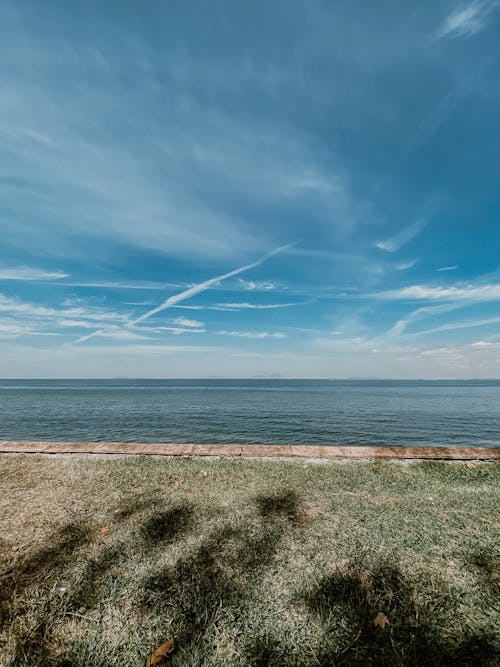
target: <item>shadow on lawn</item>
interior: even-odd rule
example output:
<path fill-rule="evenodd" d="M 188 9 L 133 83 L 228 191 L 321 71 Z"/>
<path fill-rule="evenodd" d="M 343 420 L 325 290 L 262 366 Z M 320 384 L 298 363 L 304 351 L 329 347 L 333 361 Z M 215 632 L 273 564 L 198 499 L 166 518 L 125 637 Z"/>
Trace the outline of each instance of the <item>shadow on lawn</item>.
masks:
<path fill-rule="evenodd" d="M 499 553 L 489 549 L 477 548 L 469 554 L 466 563 L 469 569 L 476 577 L 483 588 L 488 592 L 498 601 L 498 597 L 500 582 L 500 557 Z M 500 612 L 500 601 L 495 608 L 496 612 Z"/>
<path fill-rule="evenodd" d="M 300 504 L 298 495 L 292 491 L 286 490 L 270 494 L 261 494 L 255 498 L 255 503 L 261 518 L 270 520 L 282 517 L 295 523 L 299 520 L 299 514 Z"/>
<path fill-rule="evenodd" d="M 83 524 L 69 523 L 64 525 L 49 535 L 44 546 L 30 554 L 17 558 L 0 576 L 0 622 L 5 622 L 9 620 L 10 612 L 10 605 L 14 597 L 22 594 L 26 588 L 48 577 L 52 578 L 54 574 L 58 574 L 70 564 L 74 552 L 88 541 L 90 537 L 90 528 Z"/>
<path fill-rule="evenodd" d="M 51 660 L 48 645 L 51 633 L 50 620 L 53 615 L 51 607 L 51 590 L 68 569 L 72 567 L 75 551 L 91 540 L 91 530 L 86 524 L 67 523 L 49 535 L 44 546 L 15 560 L 8 569 L 0 574 L 0 622 L 6 626 L 22 620 L 16 633 L 16 643 L 10 665 L 26 664 L 41 667 L 56 664 Z M 41 592 L 37 597 L 35 604 L 23 601 L 23 594 L 32 586 L 40 586 Z"/>
<path fill-rule="evenodd" d="M 283 535 L 289 522 L 296 523 L 299 517 L 299 498 L 294 492 L 286 491 L 268 495 L 261 495 L 254 499 L 260 520 L 258 526 L 253 525 L 243 528 L 226 525 L 215 531 L 188 557 L 179 561 L 173 566 L 164 568 L 151 575 L 144 583 L 143 591 L 139 598 L 139 603 L 142 608 L 161 617 L 168 609 L 168 616 L 173 619 L 171 631 L 185 655 L 213 630 L 219 613 L 222 609 L 226 612 L 231 609 L 237 614 L 248 602 L 248 597 L 259 578 L 259 574 L 272 563 Z"/>
<path fill-rule="evenodd" d="M 297 595 L 295 603 L 305 609 L 305 620 L 321 630 L 321 637 L 312 644 L 302 645 L 286 634 L 276 635 L 262 622 L 262 633 L 248 638 L 235 638 L 242 649 L 240 664 L 248 666 L 303 667 L 314 665 L 338 667 L 355 665 L 492 667 L 499 663 L 493 635 L 468 633 L 457 624 L 455 639 L 440 632 L 440 625 L 450 629 L 450 619 L 459 605 L 460 600 L 437 590 L 429 597 L 429 585 L 424 586 L 428 597 L 424 601 L 415 581 L 408 581 L 393 561 L 371 564 L 359 558 Z M 167 626 L 179 649 L 172 659 L 172 665 L 202 665 L 205 657 L 213 652 L 218 622 L 224 632 L 224 618 L 243 618 L 254 590 L 260 583 L 266 569 L 273 565 L 284 536 L 295 526 L 300 526 L 304 513 L 299 495 L 286 490 L 254 497 L 257 519 L 242 526 L 225 525 L 213 531 L 190 555 L 154 572 L 142 584 L 135 600 L 140 611 L 158 618 L 159 644 Z M 124 545 L 105 546 L 75 574 L 74 566 L 79 550 L 94 541 L 97 529 L 81 524 L 68 524 L 49 536 L 45 546 L 17 561 L 0 578 L 0 600 L 4 621 L 15 623 L 18 616 L 16 646 L 9 666 L 65 667 L 93 665 L 107 667 L 105 650 L 98 637 L 76 638 L 65 647 L 62 656 L 54 653 L 52 628 L 77 612 L 93 609 L 105 599 L 107 587 L 120 572 L 120 560 L 138 556 L 124 553 Z M 130 521 L 135 542 L 131 549 L 159 548 L 185 536 L 196 527 L 195 507 L 183 502 L 165 510 L 157 499 L 129 498 L 114 514 L 116 522 Z M 471 556 L 471 564 L 487 581 L 495 566 L 491 555 L 482 553 Z M 386 614 L 391 623 L 383 631 L 373 626 L 372 620 L 380 610 Z M 70 578 L 70 595 L 63 600 L 53 589 Z M 33 602 L 22 596 L 33 584 L 39 584 L 39 590 Z"/>
<path fill-rule="evenodd" d="M 27 553 L 14 560 L 4 572 L 0 572 L 0 623 L 15 626 L 15 646 L 10 665 L 35 665 L 39 667 L 66 667 L 77 664 L 74 660 L 56 657 L 51 640 L 53 624 L 62 622 L 73 615 L 78 616 L 98 605 L 110 580 L 119 578 L 121 561 L 124 557 L 125 546 L 118 544 L 102 548 L 95 557 L 87 559 L 83 568 L 78 569 L 78 551 L 92 543 L 96 539 L 97 527 L 75 522 L 66 524 L 49 534 L 43 545 L 35 551 Z M 125 500 L 112 519 L 118 524 L 139 515 L 142 520 L 137 536 L 142 543 L 149 547 L 168 544 L 187 532 L 193 525 L 193 508 L 185 503 L 160 512 L 162 505 L 155 498 L 148 500 L 134 497 Z M 63 583 L 70 588 L 61 587 Z M 31 587 L 35 593 L 30 595 Z"/>
<path fill-rule="evenodd" d="M 439 631 L 440 617 L 444 614 L 451 618 L 458 606 L 458 601 L 436 591 L 436 597 L 426 603 L 420 600 L 414 583 L 408 582 L 397 567 L 387 562 L 381 562 L 375 567 L 365 567 L 354 564 L 321 580 L 315 589 L 301 595 L 313 617 L 324 626 L 322 645 L 317 653 L 318 665 L 376 665 L 392 667 L 397 665 L 432 666 L 492 666 L 498 664 L 499 655 L 495 647 L 495 638 L 493 634 L 468 634 L 457 618 L 456 637 L 446 637 Z M 390 623 L 383 631 L 373 625 L 373 620 L 380 610 L 390 619 Z M 340 632 L 342 636 L 341 648 L 328 646 L 334 636 Z"/>
<path fill-rule="evenodd" d="M 164 545 L 170 543 L 189 531 L 193 524 L 194 510 L 191 505 L 183 504 L 172 508 L 167 511 L 157 513 L 153 515 L 142 525 L 141 530 L 142 535 L 145 540 L 152 545 L 162 544 Z"/>

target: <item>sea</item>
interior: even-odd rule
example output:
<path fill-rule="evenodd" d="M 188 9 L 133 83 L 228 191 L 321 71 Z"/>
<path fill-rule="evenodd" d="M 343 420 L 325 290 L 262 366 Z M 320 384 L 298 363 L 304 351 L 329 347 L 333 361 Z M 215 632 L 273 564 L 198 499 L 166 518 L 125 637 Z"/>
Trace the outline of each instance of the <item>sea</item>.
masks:
<path fill-rule="evenodd" d="M 80 380 L 39 380 L 0 380 L 0 440 L 166 442 L 237 444 L 316 444 L 332 446 L 362 445 L 415 446 L 500 446 L 500 380 L 434 381 L 368 380 L 278 380 L 261 379 L 241 380 L 166 380 L 144 379 Z"/>

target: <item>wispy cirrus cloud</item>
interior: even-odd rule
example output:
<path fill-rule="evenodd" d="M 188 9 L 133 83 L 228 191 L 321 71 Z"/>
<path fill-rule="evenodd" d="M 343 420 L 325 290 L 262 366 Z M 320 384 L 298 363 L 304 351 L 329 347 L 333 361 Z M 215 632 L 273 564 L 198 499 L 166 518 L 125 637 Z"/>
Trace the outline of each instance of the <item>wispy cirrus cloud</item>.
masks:
<path fill-rule="evenodd" d="M 148 327 L 141 327 L 140 330 L 143 331 L 155 333 L 169 332 L 175 335 L 188 334 L 197 334 L 206 333 L 206 328 L 197 328 L 185 326 L 156 326 L 154 327 L 150 326 Z"/>
<path fill-rule="evenodd" d="M 380 299 L 403 300 L 455 301 L 495 301 L 500 300 L 500 283 L 477 285 L 428 286 L 426 285 L 414 285 L 397 289 L 384 291 L 372 294 L 374 297 Z"/>
<path fill-rule="evenodd" d="M 52 317 L 58 314 L 56 309 L 36 304 L 26 302 L 14 297 L 10 297 L 0 293 L 0 312 L 14 313 L 34 317 Z"/>
<path fill-rule="evenodd" d="M 20 322 L 5 320 L 7 321 L 0 321 L 0 338 L 4 339 L 17 338 L 24 336 L 57 336 L 62 334 L 55 332 L 40 331 L 26 323 L 18 323 Z"/>
<path fill-rule="evenodd" d="M 198 328 L 203 327 L 204 323 L 200 321 L 189 319 L 182 316 L 178 317 L 173 320 L 175 324 L 183 327 L 194 328 Z"/>
<path fill-rule="evenodd" d="M 441 38 L 445 38 L 470 37 L 480 32 L 486 27 L 490 13 L 500 4 L 495 0 L 475 0 L 466 4 L 462 3 L 447 16 L 437 35 Z"/>
<path fill-rule="evenodd" d="M 399 271 L 404 271 L 414 267 L 417 263 L 417 260 L 411 260 L 397 264 L 395 268 Z"/>
<path fill-rule="evenodd" d="M 418 220 L 386 240 L 377 242 L 375 246 L 380 249 L 389 252 L 395 252 L 405 245 L 422 232 L 424 228 L 430 223 L 430 217 L 425 217 Z"/>
<path fill-rule="evenodd" d="M 276 289 L 277 285 L 275 283 L 268 281 L 248 281 L 238 277 L 238 282 L 245 290 L 252 291 L 267 291 Z"/>
<path fill-rule="evenodd" d="M 87 328 L 105 325 L 114 326 L 128 322 L 130 318 L 128 314 L 119 312 L 111 308 L 90 306 L 75 306 L 71 307 L 47 306 L 25 301 L 17 297 L 12 297 L 0 293 L 0 313 L 5 313 L 23 324 L 27 323 L 34 329 L 41 332 L 40 327 L 65 328 L 76 326 Z"/>
<path fill-rule="evenodd" d="M 65 319 L 57 321 L 57 326 L 63 328 L 73 328 L 88 329 L 90 328 L 95 329 L 96 325 L 95 321 L 91 322 L 90 321 L 80 320 Z"/>
<path fill-rule="evenodd" d="M 417 336 L 430 334 L 440 332 L 457 330 L 461 329 L 481 327 L 500 323 L 500 317 L 494 317 L 492 318 L 477 319 L 455 322 L 451 322 L 425 330 L 416 332 L 411 335 Z"/>
<path fill-rule="evenodd" d="M 436 269 L 437 272 L 443 272 L 456 270 L 458 267 L 458 265 L 449 265 L 451 266 L 446 266 Z"/>
<path fill-rule="evenodd" d="M 70 345 L 76 345 L 95 338 L 111 338 L 121 340 L 126 340 L 141 339 L 153 341 L 158 337 L 153 334 L 159 334 L 163 335 L 166 333 L 176 336 L 186 334 L 203 334 L 207 331 L 202 328 L 189 328 L 178 326 L 165 326 L 133 328 L 127 328 L 111 325 L 107 326 L 88 334 L 82 336 L 70 343 Z"/>
<path fill-rule="evenodd" d="M 308 300 L 306 301 L 279 303 L 274 303 L 268 304 L 245 302 L 230 302 L 218 303 L 216 307 L 219 310 L 231 310 L 235 311 L 240 310 L 262 310 L 286 308 L 309 304 L 313 302 L 313 300 Z"/>
<path fill-rule="evenodd" d="M 0 266 L 0 280 L 27 281 L 45 281 L 60 280 L 69 277 L 69 274 L 59 271 L 48 271 L 32 267 L 18 266 L 19 267 L 1 268 Z"/>
<path fill-rule="evenodd" d="M 274 303 L 266 304 L 262 303 L 240 302 L 229 302 L 217 303 L 216 305 L 186 304 L 178 304 L 173 306 L 173 308 L 198 311 L 238 312 L 242 310 L 268 310 L 294 307 L 314 303 L 315 299 L 309 299 L 307 300 L 294 302 L 280 303 Z"/>
<path fill-rule="evenodd" d="M 70 282 L 66 281 L 62 284 L 67 287 L 78 287 L 96 289 L 129 290 L 141 290 L 145 291 L 152 290 L 161 290 L 186 288 L 190 286 L 187 283 L 177 282 L 165 282 L 143 281 L 126 281 L 122 282 L 118 281 L 80 281 Z"/>
<path fill-rule="evenodd" d="M 420 320 L 458 310 L 476 303 L 500 301 L 500 283 L 493 284 L 476 285 L 428 286 L 417 285 L 397 290 L 391 290 L 374 296 L 391 300 L 441 302 L 437 305 L 428 305 L 417 308 L 396 322 L 387 333 L 387 337 L 403 335 L 409 326 Z M 418 332 L 414 332 L 410 335 L 418 335 L 431 334 L 436 332 L 467 328 L 492 324 L 497 322 L 496 317 L 455 322 L 450 322 Z"/>
<path fill-rule="evenodd" d="M 386 335 L 389 337 L 402 335 L 410 324 L 423 318 L 436 315 L 443 314 L 462 307 L 461 303 L 457 304 L 445 304 L 434 306 L 426 306 L 415 309 L 404 317 L 398 320 L 391 328 Z"/>
<path fill-rule="evenodd" d="M 104 9 L 89 21 L 89 35 L 73 41 L 70 28 L 59 31 L 61 25 L 78 25 L 78 15 L 60 17 L 63 22 L 54 21 L 43 36 L 37 28 L 38 8 L 19 8 L 11 2 L 8 19 L 21 30 L 17 40 L 6 24 L 2 37 L 5 55 L 2 71 L 4 109 L 0 121 L 0 134 L 10 159 L 8 170 L 12 178 L 3 191 L 15 203 L 24 227 L 22 235 L 16 218 L 4 222 L 10 240 L 29 248 L 28 237 L 43 240 L 53 256 L 65 256 L 70 248 L 81 258 L 99 252 L 92 240 L 119 241 L 137 249 L 159 251 L 171 256 L 201 257 L 212 260 L 233 257 L 239 247 L 257 253 L 280 237 L 243 209 L 227 205 L 226 193 L 251 205 L 256 193 L 271 208 L 285 200 L 313 208 L 319 220 L 346 206 L 347 194 L 342 170 L 325 164 L 312 142 L 288 121 L 270 126 L 266 118 L 255 116 L 253 132 L 249 133 L 245 114 L 238 106 L 229 109 L 219 100 L 208 113 L 200 114 L 199 84 L 221 92 L 221 101 L 234 83 L 223 73 L 228 66 L 235 77 L 262 91 L 266 87 L 259 68 L 248 67 L 246 56 L 229 66 L 226 57 L 216 64 L 218 48 L 209 58 L 189 49 L 180 58 L 175 43 L 182 36 L 173 28 L 172 40 L 166 39 L 158 51 L 143 25 L 115 34 Z M 129 121 L 119 114 L 124 105 L 133 110 L 138 121 L 137 132 L 130 132 Z M 86 93 L 77 99 L 68 93 L 64 80 L 67 76 Z M 106 23 L 109 27 L 109 40 L 98 39 Z M 286 66 L 278 74 L 292 83 Z M 207 18 L 201 12 L 194 23 L 206 24 Z M 129 71 L 130 81 L 125 86 L 121 72 Z M 110 119 L 114 118 L 115 132 L 110 132 Z M 36 183 L 36 188 L 25 188 L 28 182 Z M 48 47 L 48 34 L 55 35 Z"/>
<path fill-rule="evenodd" d="M 217 335 L 221 335 L 228 336 L 238 337 L 250 339 L 258 339 L 277 338 L 281 339 L 286 338 L 286 334 L 279 332 L 272 332 L 244 331 L 229 331 L 221 330 L 216 332 Z"/>
<path fill-rule="evenodd" d="M 118 327 L 114 327 L 112 328 L 102 329 L 88 336 L 83 337 L 77 342 L 82 342 L 90 338 L 97 337 L 110 339 L 130 341 L 131 340 L 152 340 L 152 337 L 141 333 Z"/>

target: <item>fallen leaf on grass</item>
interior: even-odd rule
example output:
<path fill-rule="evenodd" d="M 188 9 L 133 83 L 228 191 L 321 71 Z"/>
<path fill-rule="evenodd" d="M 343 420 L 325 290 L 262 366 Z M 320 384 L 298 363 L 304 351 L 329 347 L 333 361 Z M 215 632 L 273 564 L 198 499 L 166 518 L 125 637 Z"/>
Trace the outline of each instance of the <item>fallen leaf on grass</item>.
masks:
<path fill-rule="evenodd" d="M 181 481 L 177 480 L 175 482 L 175 487 L 176 489 L 180 489 L 182 486 L 182 485 Z"/>
<path fill-rule="evenodd" d="M 379 628 L 379 629 L 383 630 L 385 629 L 385 625 L 390 623 L 388 619 L 384 613 L 382 612 L 378 612 L 372 622 L 374 626 Z"/>
<path fill-rule="evenodd" d="M 468 468 L 472 468 L 471 469 L 476 467 L 477 465 L 477 464 L 472 462 L 468 462 L 465 464 Z"/>
<path fill-rule="evenodd" d="M 165 643 L 160 646 L 147 658 L 146 663 L 146 667 L 153 667 L 165 661 L 174 650 L 175 646 L 174 640 L 170 639 Z"/>
<path fill-rule="evenodd" d="M 103 534 L 103 535 L 108 533 L 109 531 L 109 526 L 102 526 L 100 529 L 100 533 Z"/>
<path fill-rule="evenodd" d="M 202 471 L 201 474 L 201 476 L 205 478 L 208 477 L 208 472 L 206 471 Z"/>

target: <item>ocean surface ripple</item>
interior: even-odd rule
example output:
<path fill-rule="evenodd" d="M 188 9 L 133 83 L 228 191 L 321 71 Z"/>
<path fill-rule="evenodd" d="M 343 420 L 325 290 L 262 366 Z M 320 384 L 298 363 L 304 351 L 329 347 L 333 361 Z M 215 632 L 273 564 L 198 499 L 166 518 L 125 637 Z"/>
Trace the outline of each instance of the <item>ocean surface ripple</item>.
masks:
<path fill-rule="evenodd" d="M 98 441 L 219 443 L 357 445 L 427 445 L 438 446 L 467 445 L 498 446 L 500 442 L 500 380 L 455 381 L 326 380 L 0 380 L 0 440 L 83 440 Z"/>

